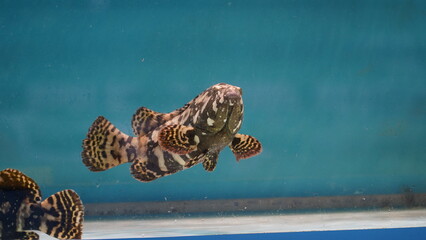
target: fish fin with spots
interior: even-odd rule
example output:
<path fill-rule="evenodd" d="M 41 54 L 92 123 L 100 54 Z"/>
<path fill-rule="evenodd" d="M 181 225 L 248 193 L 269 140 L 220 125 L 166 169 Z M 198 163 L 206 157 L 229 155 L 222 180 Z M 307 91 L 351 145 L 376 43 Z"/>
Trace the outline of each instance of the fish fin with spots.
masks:
<path fill-rule="evenodd" d="M 83 150 L 81 154 L 83 162 L 91 171 L 103 171 L 121 164 L 133 161 L 137 156 L 138 139 L 127 135 L 118 130 L 113 124 L 100 115 L 93 123 L 88 132 L 86 139 L 83 140 Z"/>
<path fill-rule="evenodd" d="M 131 173 L 134 178 L 139 181 L 144 182 L 149 182 L 158 179 L 158 178 L 172 174 L 178 171 L 179 170 L 167 171 L 162 171 L 158 169 L 158 166 L 153 166 L 155 165 L 151 162 L 146 161 L 148 160 L 141 158 L 137 158 L 132 164 L 130 168 Z"/>
<path fill-rule="evenodd" d="M 170 114 L 165 114 L 156 112 L 145 107 L 140 107 L 133 116 L 132 119 L 132 128 L 135 135 L 140 136 L 146 135 L 148 133 L 159 126 L 163 124 L 171 118 Z"/>
<path fill-rule="evenodd" d="M 18 170 L 9 168 L 0 172 L 0 189 L 2 190 L 25 191 L 25 195 L 27 196 L 30 203 L 37 203 L 41 201 L 41 193 L 39 187 L 35 181 Z"/>
<path fill-rule="evenodd" d="M 242 159 L 244 159 L 252 157 L 261 153 L 262 149 L 262 146 L 260 142 L 255 138 L 249 135 L 240 134 L 236 134 L 234 138 L 229 146 L 238 161 Z"/>
<path fill-rule="evenodd" d="M 206 171 L 213 171 L 215 168 L 217 164 L 218 156 L 219 155 L 218 152 L 208 152 L 203 158 L 203 166 Z"/>
<path fill-rule="evenodd" d="M 29 219 L 34 219 L 32 223 L 28 222 L 27 224 L 31 224 L 39 228 L 31 230 L 38 230 L 56 238 L 63 239 L 81 239 L 82 235 L 84 208 L 82 203 L 77 193 L 72 190 L 63 190 L 53 195 L 41 202 L 41 207 L 38 208 L 41 211 L 36 211 L 37 208 L 32 207 L 34 216 L 39 213 L 39 217 L 34 217 Z"/>
<path fill-rule="evenodd" d="M 203 153 L 193 158 L 188 160 L 185 164 L 185 168 L 190 168 L 197 164 L 201 162 L 204 162 L 204 158 L 206 154 L 207 153 Z"/>
<path fill-rule="evenodd" d="M 180 125 L 171 125 L 165 127 L 160 130 L 158 138 L 160 146 L 165 150 L 177 154 L 182 155 L 187 154 L 196 150 L 199 142 L 199 138 L 196 134 L 195 129 L 192 127 Z"/>

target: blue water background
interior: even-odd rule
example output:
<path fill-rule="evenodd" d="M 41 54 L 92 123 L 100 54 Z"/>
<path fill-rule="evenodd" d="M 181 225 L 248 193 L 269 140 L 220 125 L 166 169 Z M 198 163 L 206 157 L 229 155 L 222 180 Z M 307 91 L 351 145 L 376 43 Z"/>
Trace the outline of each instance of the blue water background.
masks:
<path fill-rule="evenodd" d="M 85 203 L 106 202 L 153 201 L 271 197 L 384 194 L 393 194 L 408 191 L 426 193 L 426 1 L 318 1 L 314 0 L 290 1 L 241 0 L 215 1 L 102 1 L 4 1 L 0 1 L 0 168 L 18 168 L 38 182 L 45 196 L 70 187 L 78 192 Z M 255 136 L 263 143 L 264 151 L 259 156 L 237 163 L 228 148 L 222 151 L 216 171 L 209 173 L 200 166 L 148 183 L 141 183 L 130 177 L 128 164 L 103 172 L 91 173 L 81 162 L 81 142 L 93 120 L 102 114 L 125 133 L 132 134 L 130 120 L 136 109 L 142 105 L 160 112 L 168 112 L 180 107 L 208 87 L 219 82 L 240 86 L 244 92 L 245 116 L 241 132 Z"/>

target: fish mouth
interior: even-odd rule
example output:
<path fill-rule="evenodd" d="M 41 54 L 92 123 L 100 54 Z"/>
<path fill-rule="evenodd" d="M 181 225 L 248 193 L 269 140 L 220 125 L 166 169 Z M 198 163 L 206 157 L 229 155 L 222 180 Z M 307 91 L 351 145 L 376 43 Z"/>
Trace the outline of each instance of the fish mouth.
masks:
<path fill-rule="evenodd" d="M 229 89 L 228 89 L 224 95 L 224 97 L 227 101 L 229 106 L 232 107 L 237 104 L 238 104 L 242 102 L 242 93 L 241 88 L 237 87 L 233 87 Z M 227 110 L 232 112 L 232 109 L 229 109 Z"/>
<path fill-rule="evenodd" d="M 239 87 L 231 85 L 224 83 L 220 83 L 215 85 L 210 89 L 214 89 L 212 90 L 226 99 L 234 101 L 239 99 L 242 98 L 242 89 Z"/>
<path fill-rule="evenodd" d="M 230 100 L 236 100 L 240 99 L 242 95 L 241 93 L 241 89 L 232 89 L 228 90 L 225 94 L 225 97 Z"/>

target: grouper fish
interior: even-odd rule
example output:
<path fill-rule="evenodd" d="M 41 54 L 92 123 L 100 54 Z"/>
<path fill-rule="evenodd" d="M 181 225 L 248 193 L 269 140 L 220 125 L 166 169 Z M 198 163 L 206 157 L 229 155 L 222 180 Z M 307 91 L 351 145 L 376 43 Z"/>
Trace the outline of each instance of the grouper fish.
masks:
<path fill-rule="evenodd" d="M 56 238 L 63 239 L 81 239 L 82 233 L 83 216 L 84 212 L 83 205 L 78 195 L 72 190 L 67 190 L 61 191 L 49 197 L 42 202 L 41 193 L 39 188 L 35 181 L 16 169 L 6 169 L 0 172 L 0 239 L 4 240 L 19 239 L 39 239 L 39 235 L 35 231 L 40 231 Z"/>
<path fill-rule="evenodd" d="M 238 133 L 242 123 L 244 109 L 241 88 L 223 83 L 219 83 L 207 89 L 181 108 L 169 113 L 161 113 L 142 107 L 137 110 L 132 119 L 132 126 L 135 137 L 127 135 L 119 130 L 103 116 L 99 116 L 93 123 L 88 132 L 87 137 L 83 141 L 82 161 L 92 171 L 103 171 L 125 163 L 131 163 L 130 171 L 134 178 L 143 182 L 148 182 L 177 172 L 191 167 L 201 162 L 205 170 L 211 171 L 215 169 L 220 151 L 228 146 L 235 156 L 237 161 L 257 155 L 263 150 L 259 141 L 251 136 Z"/>

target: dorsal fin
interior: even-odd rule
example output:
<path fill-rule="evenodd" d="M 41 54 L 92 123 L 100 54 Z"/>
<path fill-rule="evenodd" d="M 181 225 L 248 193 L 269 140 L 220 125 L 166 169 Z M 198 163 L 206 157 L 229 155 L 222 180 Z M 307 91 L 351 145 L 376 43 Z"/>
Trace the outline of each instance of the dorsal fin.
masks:
<path fill-rule="evenodd" d="M 8 168 L 0 172 L 0 189 L 5 190 L 28 190 L 27 194 L 31 202 L 37 203 L 41 201 L 41 193 L 39 187 L 34 180 L 17 170 Z"/>
<path fill-rule="evenodd" d="M 140 107 L 132 117 L 132 127 L 134 134 L 138 136 L 142 136 L 148 133 L 154 129 L 158 127 L 174 117 L 183 113 L 199 95 L 197 95 L 194 99 L 189 102 L 182 107 L 175 110 L 169 113 L 159 113 L 145 107 Z"/>
<path fill-rule="evenodd" d="M 171 118 L 170 114 L 165 114 L 156 112 L 145 107 L 140 107 L 133 116 L 132 121 L 132 127 L 134 134 L 138 136 L 142 136 L 148 133 L 159 126 L 163 124 Z"/>

